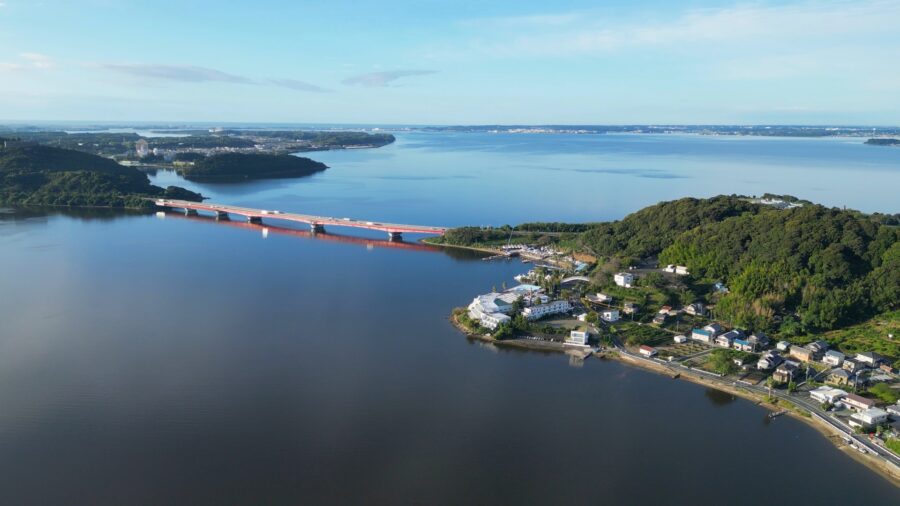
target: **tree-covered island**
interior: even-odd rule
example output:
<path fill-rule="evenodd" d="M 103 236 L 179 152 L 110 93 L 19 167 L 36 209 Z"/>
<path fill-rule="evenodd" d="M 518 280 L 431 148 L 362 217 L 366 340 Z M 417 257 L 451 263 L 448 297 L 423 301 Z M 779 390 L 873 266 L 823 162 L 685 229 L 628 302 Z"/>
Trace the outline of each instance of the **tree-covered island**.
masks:
<path fill-rule="evenodd" d="M 178 170 L 186 179 L 194 181 L 206 181 L 231 182 L 255 179 L 288 178 L 308 176 L 323 171 L 328 168 L 325 164 L 307 158 L 284 154 L 280 155 L 229 153 L 200 158 Z"/>
<path fill-rule="evenodd" d="M 881 146 L 900 146 L 900 139 L 894 138 L 870 138 L 864 143 L 868 145 Z"/>

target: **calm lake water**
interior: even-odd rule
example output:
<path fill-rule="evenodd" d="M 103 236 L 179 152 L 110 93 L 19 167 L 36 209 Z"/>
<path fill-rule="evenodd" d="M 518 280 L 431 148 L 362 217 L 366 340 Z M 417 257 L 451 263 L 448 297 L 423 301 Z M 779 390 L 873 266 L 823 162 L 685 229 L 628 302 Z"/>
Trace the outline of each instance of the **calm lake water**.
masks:
<path fill-rule="evenodd" d="M 382 241 L 381 235 L 348 231 L 312 238 L 304 231 L 215 222 L 205 218 L 135 216 L 112 212 L 45 214 L 36 212 L 0 215 L 0 504 L 324 504 L 347 503 L 388 504 L 758 504 L 765 497 L 781 503 L 900 502 L 899 489 L 840 453 L 814 430 L 785 416 L 772 421 L 754 404 L 694 385 L 596 359 L 573 365 L 566 356 L 499 350 L 466 341 L 446 320 L 449 309 L 527 269 L 519 263 L 487 263 L 470 254 Z M 432 224 L 513 223 L 530 220 L 594 220 L 616 218 L 653 202 L 690 194 L 785 192 L 835 205 L 896 212 L 899 150 L 860 147 L 855 141 L 626 136 L 511 136 L 411 133 L 383 150 L 313 153 L 332 169 L 302 180 L 192 186 L 218 201 L 301 212 Z M 156 182 L 166 184 L 178 178 L 161 172 Z"/>

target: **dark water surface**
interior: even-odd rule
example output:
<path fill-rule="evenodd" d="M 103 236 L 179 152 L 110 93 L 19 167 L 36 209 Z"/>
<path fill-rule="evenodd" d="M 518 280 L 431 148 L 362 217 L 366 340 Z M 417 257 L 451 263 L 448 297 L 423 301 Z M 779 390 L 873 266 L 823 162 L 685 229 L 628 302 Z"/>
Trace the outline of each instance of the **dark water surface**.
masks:
<path fill-rule="evenodd" d="M 1 215 L 0 238 L 0 504 L 568 504 L 756 504 L 774 498 L 780 503 L 831 504 L 839 503 L 894 504 L 900 501 L 899 489 L 842 454 L 814 430 L 785 416 L 769 422 L 765 411 L 744 400 L 596 358 L 576 368 L 566 356 L 497 350 L 467 341 L 446 320 L 449 309 L 525 270 L 521 264 L 484 262 L 469 253 L 437 251 L 414 244 L 393 245 L 376 236 L 310 238 L 306 232 L 262 228 L 201 218 L 135 216 L 113 213 L 62 215 Z M 203 189 L 229 202 L 354 217 L 381 210 L 380 217 L 430 222 L 465 185 L 422 183 L 421 192 L 400 195 L 360 174 L 364 161 L 347 162 L 346 173 L 337 158 L 381 157 L 375 152 L 329 153 L 331 169 L 320 178 Z M 517 204 L 525 189 L 497 195 L 511 221 L 543 218 L 534 208 Z M 320 191 L 322 199 L 290 200 Z M 460 205 L 459 212 L 469 220 L 473 212 Z M 600 212 L 588 202 L 583 213 Z"/>

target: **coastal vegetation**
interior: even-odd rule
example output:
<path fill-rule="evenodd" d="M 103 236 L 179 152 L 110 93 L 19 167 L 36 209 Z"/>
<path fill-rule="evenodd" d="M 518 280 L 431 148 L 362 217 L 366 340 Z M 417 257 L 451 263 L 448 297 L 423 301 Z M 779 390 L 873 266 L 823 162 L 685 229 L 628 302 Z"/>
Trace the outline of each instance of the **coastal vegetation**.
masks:
<path fill-rule="evenodd" d="M 164 197 L 198 201 L 202 199 L 201 195 L 179 187 L 171 186 L 165 189 L 150 184 L 148 177 L 143 173 L 131 167 L 125 167 L 109 159 L 78 151 L 32 144 L 4 148 L 0 149 L 0 205 L 18 206 L 35 205 L 146 208 L 153 207 L 146 197 Z"/>
<path fill-rule="evenodd" d="M 464 227 L 451 230 L 436 242 L 455 245 L 495 248 L 520 241 L 548 245 L 570 252 L 589 254 L 598 260 L 590 273 L 591 289 L 639 304 L 682 306 L 701 301 L 714 311 L 714 317 L 734 327 L 763 331 L 798 344 L 822 338 L 848 353 L 872 350 L 895 359 L 900 358 L 900 346 L 887 336 L 896 334 L 900 281 L 900 229 L 895 225 L 896 215 L 882 214 L 867 215 L 857 211 L 823 207 L 791 196 L 766 195 L 765 199 L 791 203 L 789 207 L 762 204 L 756 199 L 733 195 L 701 199 L 687 198 L 653 205 L 613 222 L 576 224 L 554 223 L 533 223 L 495 228 Z M 628 289 L 611 283 L 613 273 L 633 267 L 637 283 Z M 658 268 L 668 264 L 687 266 L 690 276 L 665 275 Z M 634 345 L 643 340 L 643 331 L 635 333 Z"/>
<path fill-rule="evenodd" d="M 180 170 L 186 179 L 193 180 L 235 181 L 251 179 L 282 178 L 307 176 L 328 169 L 325 164 L 306 158 L 289 155 L 250 154 L 229 153 L 209 157 L 198 160 L 192 165 Z"/>

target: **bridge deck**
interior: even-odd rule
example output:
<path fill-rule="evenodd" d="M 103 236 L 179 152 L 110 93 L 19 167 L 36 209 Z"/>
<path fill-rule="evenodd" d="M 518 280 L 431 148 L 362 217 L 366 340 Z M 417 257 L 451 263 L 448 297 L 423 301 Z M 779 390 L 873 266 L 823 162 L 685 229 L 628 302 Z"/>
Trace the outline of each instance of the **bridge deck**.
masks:
<path fill-rule="evenodd" d="M 220 212 L 244 216 L 249 218 L 274 219 L 305 223 L 311 225 L 351 227 L 382 231 L 390 233 L 412 233 L 442 235 L 446 232 L 447 227 L 426 226 L 377 222 L 346 218 L 337 218 L 241 207 L 221 204 L 195 202 L 170 199 L 154 199 L 157 206 L 199 211 Z"/>

